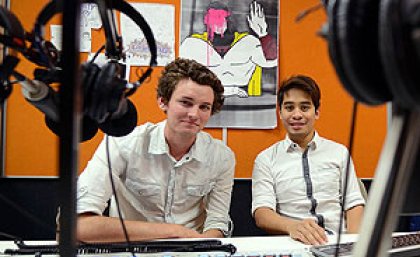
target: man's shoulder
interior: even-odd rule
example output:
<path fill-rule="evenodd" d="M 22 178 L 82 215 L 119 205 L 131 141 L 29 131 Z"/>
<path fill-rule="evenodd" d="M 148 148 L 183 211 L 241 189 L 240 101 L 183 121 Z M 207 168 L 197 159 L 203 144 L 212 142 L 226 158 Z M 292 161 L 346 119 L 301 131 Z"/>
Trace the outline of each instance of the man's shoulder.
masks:
<path fill-rule="evenodd" d="M 316 143 L 322 148 L 324 148 L 331 149 L 331 148 L 343 151 L 347 151 L 347 147 L 344 145 L 336 141 L 326 138 L 319 136 L 318 137 Z"/>
<path fill-rule="evenodd" d="M 159 127 L 159 123 L 155 123 L 147 122 L 145 123 L 137 126 L 128 134 L 124 136 L 119 137 L 115 137 L 115 139 L 124 140 L 130 140 L 141 135 L 147 134 L 154 130 L 155 130 Z"/>
<path fill-rule="evenodd" d="M 281 140 L 279 141 L 278 141 L 261 151 L 258 155 L 259 156 L 271 156 L 274 154 L 276 154 L 283 149 L 285 152 L 285 140 Z"/>
<path fill-rule="evenodd" d="M 208 133 L 204 131 L 200 131 L 197 135 L 198 139 L 199 139 L 197 142 L 200 147 L 202 147 L 206 148 L 210 150 L 210 147 L 216 148 L 219 150 L 229 152 L 233 152 L 230 147 L 225 144 L 222 140 L 215 138 L 211 135 Z"/>
<path fill-rule="evenodd" d="M 141 144 L 142 146 L 142 142 L 147 143 L 151 141 L 151 138 L 156 136 L 159 134 L 159 130 L 162 125 L 159 123 L 155 123 L 147 122 L 134 128 L 132 132 L 124 136 L 120 137 L 113 137 L 114 142 L 122 149 L 131 149 L 140 147 Z"/>

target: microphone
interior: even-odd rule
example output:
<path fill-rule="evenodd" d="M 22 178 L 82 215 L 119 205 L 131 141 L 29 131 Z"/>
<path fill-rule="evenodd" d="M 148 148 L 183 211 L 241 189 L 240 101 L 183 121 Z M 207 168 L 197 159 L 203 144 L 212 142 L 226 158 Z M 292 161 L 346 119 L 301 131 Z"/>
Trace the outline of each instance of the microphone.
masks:
<path fill-rule="evenodd" d="M 119 137 L 129 134 L 137 125 L 137 112 L 135 106 L 129 99 L 124 98 L 119 101 L 117 109 L 114 112 L 110 113 L 106 119 L 102 120 L 95 116 L 89 115 L 90 113 L 83 115 L 82 125 L 81 142 L 89 140 L 95 136 L 99 128 L 105 133 L 109 135 Z M 59 98 L 58 94 L 50 86 L 39 80 L 30 80 L 16 72 L 15 77 L 19 80 L 22 87 L 22 94 L 29 103 L 45 114 L 45 122 L 48 128 L 55 134 L 59 136 L 61 135 L 59 123 L 59 109 L 58 111 Z"/>
<path fill-rule="evenodd" d="M 32 105 L 45 114 L 45 121 L 47 126 L 52 132 L 58 136 L 62 135 L 59 124 L 59 112 L 58 108 L 59 100 L 59 95 L 49 86 L 43 82 L 38 80 L 30 80 L 21 74 L 14 72 L 14 75 L 17 79 L 22 87 L 22 93 L 27 101 Z M 82 131 L 80 141 L 84 141 L 89 140 L 97 133 L 98 127 L 96 123 L 92 119 L 85 115 L 84 114 L 82 122 Z"/>

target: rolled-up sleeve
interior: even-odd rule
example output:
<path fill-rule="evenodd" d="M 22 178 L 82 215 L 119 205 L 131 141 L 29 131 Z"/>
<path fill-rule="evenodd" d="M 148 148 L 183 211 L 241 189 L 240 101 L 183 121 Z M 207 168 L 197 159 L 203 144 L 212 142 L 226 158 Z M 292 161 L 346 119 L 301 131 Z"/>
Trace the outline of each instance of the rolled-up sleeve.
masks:
<path fill-rule="evenodd" d="M 271 161 L 264 152 L 257 156 L 255 161 L 253 170 L 252 175 L 252 205 L 251 214 L 253 215 L 257 208 L 265 207 L 276 210 L 276 205 L 275 186 L 274 179 L 272 173 Z"/>
<path fill-rule="evenodd" d="M 350 158 L 349 169 L 349 174 L 348 179 L 347 190 L 345 206 L 345 210 L 348 210 L 356 206 L 361 205 L 365 205 L 365 201 L 361 192 L 360 188 L 356 174 L 353 161 Z M 344 189 L 344 181 L 346 172 L 345 168 L 346 168 L 348 152 L 346 151 L 343 158 L 343 162 L 342 181 L 341 186 L 342 184 L 342 192 Z"/>
<path fill-rule="evenodd" d="M 228 150 L 227 152 L 217 165 L 221 168 L 216 179 L 216 182 L 208 197 L 206 209 L 207 216 L 204 225 L 203 232 L 212 229 L 217 229 L 221 230 L 225 237 L 231 237 L 233 229 L 233 224 L 230 218 L 229 213 L 234 177 L 235 166 L 236 164 L 235 157 L 232 151 Z"/>
<path fill-rule="evenodd" d="M 106 150 L 106 140 L 104 139 L 97 149 L 92 159 L 88 163 L 85 169 L 78 178 L 77 187 L 77 212 L 78 214 L 90 212 L 101 215 L 107 206 L 112 194 L 112 190 L 109 172 Z M 114 181 L 119 180 L 119 175 L 124 168 L 125 164 L 120 155 L 118 146 L 117 146 L 112 137 L 109 137 L 110 160 L 112 167 Z"/>

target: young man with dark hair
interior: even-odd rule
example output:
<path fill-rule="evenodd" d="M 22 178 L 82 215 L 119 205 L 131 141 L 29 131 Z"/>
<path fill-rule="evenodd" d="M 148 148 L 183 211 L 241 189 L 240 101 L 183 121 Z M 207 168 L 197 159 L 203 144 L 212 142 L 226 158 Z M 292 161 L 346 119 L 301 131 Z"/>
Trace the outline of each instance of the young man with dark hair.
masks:
<path fill-rule="evenodd" d="M 298 75 L 288 79 L 281 84 L 278 93 L 278 102 L 282 123 L 287 132 L 286 138 L 278 142 L 262 152 L 256 158 L 253 171 L 252 204 L 252 213 L 259 227 L 273 234 L 289 234 L 292 238 L 307 244 L 317 245 L 327 243 L 326 233 L 338 232 L 345 175 L 349 153 L 345 146 L 319 136 L 315 129 L 315 121 L 319 118 L 320 96 L 320 90 L 315 81 L 308 76 Z M 360 191 L 352 160 L 350 161 L 347 194 L 345 204 L 345 220 L 343 229 L 349 233 L 357 233 L 361 219 L 365 202 Z"/>
<path fill-rule="evenodd" d="M 126 137 L 106 137 L 100 145 L 79 178 L 77 203 L 78 223 L 77 236 L 79 240 L 87 242 L 96 242 L 125 241 L 123 230 L 118 217 L 115 198 L 112 191 L 108 165 L 110 166 L 121 213 L 128 231 L 129 239 L 133 241 L 161 238 L 221 237 L 231 235 L 232 228 L 229 211 L 235 164 L 234 154 L 225 144 L 202 131 L 211 115 L 220 111 L 223 104 L 223 87 L 220 81 L 209 69 L 193 60 L 177 59 L 165 67 L 158 83 L 157 100 L 159 107 L 165 112 L 167 119 L 157 124 L 147 123 L 139 126 Z M 102 215 L 111 198 L 109 218 Z M 109 149 L 109 162 L 107 158 L 107 149 Z"/>

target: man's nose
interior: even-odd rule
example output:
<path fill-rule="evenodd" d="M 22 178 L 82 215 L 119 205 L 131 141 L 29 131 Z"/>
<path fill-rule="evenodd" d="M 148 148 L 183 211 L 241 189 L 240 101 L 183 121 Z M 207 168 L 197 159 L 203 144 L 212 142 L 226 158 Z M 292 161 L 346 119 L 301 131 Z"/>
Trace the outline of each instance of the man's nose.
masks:
<path fill-rule="evenodd" d="M 292 114 L 292 116 L 294 119 L 298 119 L 302 118 L 302 113 L 299 109 L 295 109 Z"/>
<path fill-rule="evenodd" d="M 195 106 L 191 106 L 193 107 L 189 108 L 188 114 L 189 118 L 194 118 L 194 119 L 198 117 L 199 109 L 199 107 L 194 105 Z"/>

